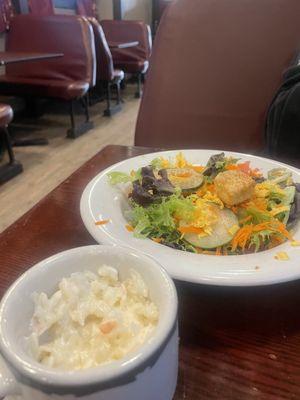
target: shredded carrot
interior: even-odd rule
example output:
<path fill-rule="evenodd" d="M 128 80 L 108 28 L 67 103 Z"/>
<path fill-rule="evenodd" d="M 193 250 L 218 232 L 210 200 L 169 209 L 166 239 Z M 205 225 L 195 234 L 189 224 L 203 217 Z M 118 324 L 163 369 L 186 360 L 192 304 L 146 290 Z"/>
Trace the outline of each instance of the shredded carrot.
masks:
<path fill-rule="evenodd" d="M 215 185 L 213 184 L 206 184 L 204 185 L 196 192 L 197 196 L 201 197 L 205 195 L 208 191 L 212 193 L 213 195 L 215 192 Z"/>
<path fill-rule="evenodd" d="M 230 164 L 226 166 L 226 170 L 238 170 L 238 166 L 235 164 Z"/>
<path fill-rule="evenodd" d="M 239 230 L 235 236 L 232 241 L 232 250 L 235 251 L 239 246 L 243 251 L 246 245 L 250 238 L 252 233 L 256 233 L 265 230 L 271 230 L 272 232 L 276 232 L 280 234 L 286 238 L 292 241 L 292 236 L 288 231 L 283 223 L 277 220 L 273 220 L 254 225 L 252 224 L 246 225 L 239 229 Z"/>
<path fill-rule="evenodd" d="M 200 173 L 204 171 L 205 169 L 205 167 L 203 166 L 191 165 L 191 168 L 195 171 Z"/>
<path fill-rule="evenodd" d="M 215 191 L 215 185 L 213 184 L 207 184 L 206 190 L 211 192 L 212 193 L 216 192 Z"/>
<path fill-rule="evenodd" d="M 265 198 L 261 198 L 255 197 L 253 200 L 254 203 L 256 207 L 260 210 L 265 212 L 267 211 L 267 207 L 268 203 L 266 199 Z"/>
<path fill-rule="evenodd" d="M 245 208 L 249 208 L 250 204 L 250 201 L 245 201 L 241 203 L 240 202 L 239 207 L 243 208 L 247 209 Z"/>
<path fill-rule="evenodd" d="M 221 256 L 222 255 L 222 251 L 221 247 L 217 247 L 216 252 L 216 256 Z"/>
<path fill-rule="evenodd" d="M 246 225 L 243 227 L 239 229 L 239 230 L 235 236 L 232 241 L 232 250 L 234 251 L 238 248 L 236 247 L 241 247 L 243 251 L 253 231 L 253 226 L 251 223 L 250 225 Z"/>
<path fill-rule="evenodd" d="M 126 228 L 128 232 L 133 232 L 134 230 L 134 229 L 131 225 L 127 224 L 126 226 L 125 224 L 125 228 Z"/>
<path fill-rule="evenodd" d="M 248 161 L 243 163 L 237 164 L 230 164 L 226 166 L 226 170 L 236 170 L 241 171 L 253 177 L 258 177 L 262 176 L 262 174 L 259 169 L 251 169 L 250 166 L 250 161 Z"/>
<path fill-rule="evenodd" d="M 161 243 L 162 242 L 162 238 L 152 238 L 153 241 L 157 243 Z"/>
<path fill-rule="evenodd" d="M 100 326 L 100 331 L 104 334 L 109 334 L 113 329 L 117 327 L 117 322 L 114 320 L 110 321 L 102 322 Z"/>
<path fill-rule="evenodd" d="M 178 228 L 178 231 L 183 234 L 187 233 L 191 233 L 200 234 L 204 232 L 202 228 L 200 228 L 192 226 L 183 226 Z"/>
<path fill-rule="evenodd" d="M 104 225 L 110 222 L 109 218 L 108 220 L 102 220 L 95 222 L 95 225 L 100 226 L 100 225 Z"/>
<path fill-rule="evenodd" d="M 239 170 L 245 173 L 250 175 L 251 174 L 250 161 L 246 161 L 246 162 L 238 164 L 237 163 L 238 170 Z"/>
<path fill-rule="evenodd" d="M 195 249 L 198 255 L 199 254 L 203 254 L 203 249 L 198 247 L 195 247 Z"/>
<path fill-rule="evenodd" d="M 251 176 L 255 178 L 257 178 L 262 177 L 262 173 L 257 167 L 256 169 L 252 169 L 251 172 Z"/>

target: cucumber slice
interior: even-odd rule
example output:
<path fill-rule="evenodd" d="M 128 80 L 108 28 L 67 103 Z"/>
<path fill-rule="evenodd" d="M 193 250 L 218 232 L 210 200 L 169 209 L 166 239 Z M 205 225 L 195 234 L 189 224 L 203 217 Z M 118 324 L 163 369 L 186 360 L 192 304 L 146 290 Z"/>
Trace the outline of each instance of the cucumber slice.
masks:
<path fill-rule="evenodd" d="M 286 225 L 289 219 L 291 207 L 291 205 L 294 201 L 296 193 L 296 189 L 295 186 L 287 186 L 284 190 L 286 196 L 285 198 L 282 202 L 283 205 L 289 206 L 289 210 L 284 213 L 284 218 L 283 216 L 282 222 Z"/>
<path fill-rule="evenodd" d="M 282 203 L 285 205 L 289 205 L 293 203 L 295 198 L 296 190 L 295 186 L 287 186 L 284 190 L 286 196 Z"/>
<path fill-rule="evenodd" d="M 167 171 L 168 178 L 174 187 L 178 187 L 184 191 L 191 191 L 196 190 L 202 185 L 203 181 L 203 175 L 190 168 L 173 168 L 165 170 Z"/>
<path fill-rule="evenodd" d="M 238 218 L 231 210 L 227 209 L 220 209 L 216 206 L 216 211 L 218 214 L 218 221 L 212 227 L 213 230 L 211 235 L 204 236 L 202 237 L 196 234 L 190 233 L 184 235 L 185 240 L 194 246 L 199 247 L 205 249 L 212 249 L 217 247 L 222 246 L 230 242 L 233 238 L 235 234 L 228 231 L 235 226 L 239 226 Z"/>

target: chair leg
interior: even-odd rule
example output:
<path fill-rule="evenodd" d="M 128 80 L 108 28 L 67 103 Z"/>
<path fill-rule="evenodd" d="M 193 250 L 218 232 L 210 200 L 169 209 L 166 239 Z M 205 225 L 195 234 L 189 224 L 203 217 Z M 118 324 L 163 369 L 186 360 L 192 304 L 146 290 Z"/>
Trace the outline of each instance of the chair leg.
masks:
<path fill-rule="evenodd" d="M 86 120 L 82 123 L 77 126 L 75 120 L 75 112 L 74 108 L 75 104 L 75 100 L 71 100 L 70 103 L 70 111 L 71 127 L 67 132 L 67 137 L 70 138 L 74 139 L 80 136 L 85 133 L 89 130 L 93 128 L 94 124 L 89 120 L 88 99 L 86 96 L 81 99 L 80 99 L 84 107 L 85 111 Z"/>
<path fill-rule="evenodd" d="M 71 100 L 70 103 L 70 112 L 71 126 L 71 130 L 74 131 L 76 130 L 75 118 L 74 109 L 74 100 Z"/>
<path fill-rule="evenodd" d="M 137 92 L 135 94 L 135 99 L 136 97 L 138 99 L 142 97 L 142 73 L 138 73 L 137 76 Z"/>
<path fill-rule="evenodd" d="M 106 93 L 107 108 L 104 112 L 106 116 L 111 116 L 111 86 L 110 82 L 107 82 Z"/>
<path fill-rule="evenodd" d="M 10 136 L 8 132 L 7 128 L 2 128 L 3 130 L 4 138 L 4 142 L 6 146 L 7 151 L 9 156 L 9 163 L 11 163 L 11 164 L 15 162 L 15 158 L 13 150 L 11 141 Z"/>
<path fill-rule="evenodd" d="M 121 90 L 125 90 L 126 88 L 126 83 L 125 78 L 121 81 L 120 86 Z"/>
<path fill-rule="evenodd" d="M 122 102 L 121 95 L 121 82 L 117 82 L 116 84 L 117 90 L 117 104 L 120 104 Z"/>
<path fill-rule="evenodd" d="M 107 117 L 110 117 L 120 111 L 122 107 L 121 104 L 121 97 L 120 86 L 120 82 L 107 82 L 107 89 L 106 93 L 107 107 L 104 111 L 103 115 Z M 111 88 L 113 84 L 115 84 L 117 88 L 117 100 L 115 105 L 113 107 L 111 104 L 112 97 L 111 94 Z"/>
<path fill-rule="evenodd" d="M 19 174 L 23 171 L 23 167 L 22 164 L 15 160 L 14 152 L 13 151 L 10 136 L 6 127 L 2 127 L 1 130 L 3 134 L 4 139 L 4 143 L 8 152 L 9 158 L 9 163 L 5 164 L 0 167 L 0 183 L 3 183 L 9 180 Z"/>
<path fill-rule="evenodd" d="M 83 99 L 83 103 L 84 109 L 85 110 L 86 122 L 89 122 L 90 118 L 89 107 L 89 93 L 88 93 L 81 99 Z"/>

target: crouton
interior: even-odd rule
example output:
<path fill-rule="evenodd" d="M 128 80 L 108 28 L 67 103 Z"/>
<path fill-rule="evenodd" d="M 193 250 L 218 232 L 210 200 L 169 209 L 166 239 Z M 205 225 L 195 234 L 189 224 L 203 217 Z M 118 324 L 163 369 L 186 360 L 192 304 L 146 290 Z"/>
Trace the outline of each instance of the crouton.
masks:
<path fill-rule="evenodd" d="M 226 205 L 233 206 L 241 203 L 251 198 L 253 194 L 255 185 L 255 181 L 251 177 L 245 173 L 241 171 L 235 170 L 231 170 L 220 173 L 216 176 L 215 181 L 215 190 L 217 195 Z"/>

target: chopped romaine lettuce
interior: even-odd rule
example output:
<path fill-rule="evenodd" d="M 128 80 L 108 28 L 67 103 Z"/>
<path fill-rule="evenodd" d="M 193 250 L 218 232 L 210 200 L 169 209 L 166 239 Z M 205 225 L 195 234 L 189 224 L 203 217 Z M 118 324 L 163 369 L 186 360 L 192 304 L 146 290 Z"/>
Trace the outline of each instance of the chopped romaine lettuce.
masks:
<path fill-rule="evenodd" d="M 287 205 L 289 205 L 293 203 L 295 197 L 296 191 L 296 190 L 295 186 L 287 186 L 284 190 L 285 194 L 285 198 L 282 200 L 282 204 Z"/>
<path fill-rule="evenodd" d="M 114 171 L 107 174 L 110 184 L 115 185 L 119 184 L 124 183 L 132 182 L 136 180 L 140 180 L 141 178 L 141 169 L 136 170 L 138 171 L 132 171 L 131 175 L 126 173 Z"/>
<path fill-rule="evenodd" d="M 116 184 L 132 182 L 132 176 L 126 173 L 120 172 L 111 172 L 107 174 L 109 181 L 112 185 L 116 185 Z"/>

